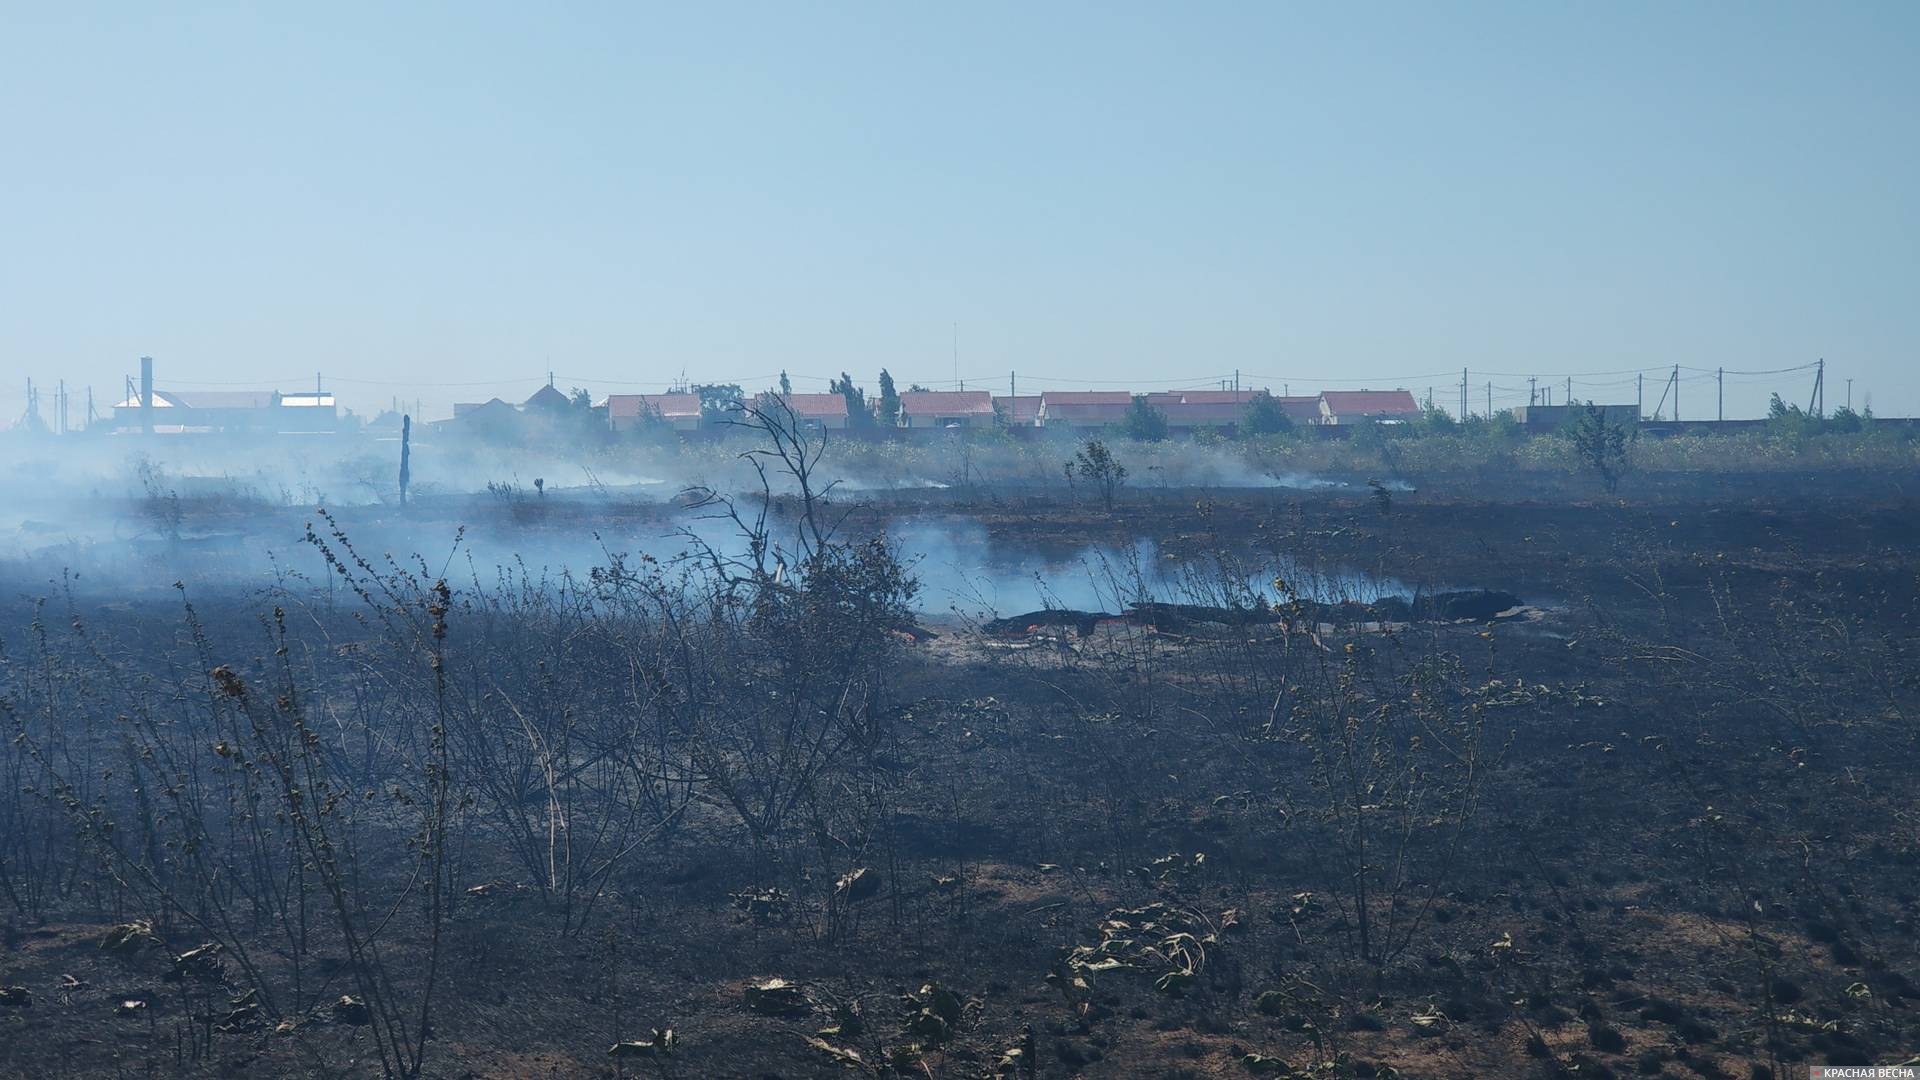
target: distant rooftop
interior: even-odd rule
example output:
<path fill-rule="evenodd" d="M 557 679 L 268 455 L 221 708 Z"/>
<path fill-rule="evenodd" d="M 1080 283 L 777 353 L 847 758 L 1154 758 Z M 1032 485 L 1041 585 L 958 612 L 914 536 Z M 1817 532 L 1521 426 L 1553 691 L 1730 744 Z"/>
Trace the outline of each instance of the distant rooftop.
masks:
<path fill-rule="evenodd" d="M 993 398 L 989 391 L 910 391 L 899 394 L 902 413 L 909 416 L 938 416 L 991 415 L 993 411 Z"/>
<path fill-rule="evenodd" d="M 1042 396 L 1036 395 L 1016 395 L 996 396 L 992 399 L 994 405 L 1004 411 L 1009 420 L 1019 422 L 1029 422 L 1038 418 Z"/>
<path fill-rule="evenodd" d="M 667 419 L 700 416 L 702 411 L 700 397 L 691 393 L 666 393 L 662 394 L 623 394 L 609 395 L 605 402 L 609 417 L 617 419 L 636 419 L 644 409 Z"/>
<path fill-rule="evenodd" d="M 1363 389 L 1355 391 L 1325 391 L 1319 396 L 1328 412 L 1337 415 L 1418 415 L 1421 410 L 1411 392 L 1404 389 L 1381 391 Z"/>
<path fill-rule="evenodd" d="M 783 396 L 785 402 L 797 418 L 820 419 L 848 415 L 846 399 L 843 395 L 835 393 L 796 393 Z M 766 396 L 776 402 L 783 399 L 782 395 L 771 393 Z"/>

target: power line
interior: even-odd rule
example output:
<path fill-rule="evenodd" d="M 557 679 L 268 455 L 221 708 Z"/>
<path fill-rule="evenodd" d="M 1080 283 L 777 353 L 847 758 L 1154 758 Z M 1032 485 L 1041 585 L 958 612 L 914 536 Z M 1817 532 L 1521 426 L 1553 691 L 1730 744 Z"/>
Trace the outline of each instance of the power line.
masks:
<path fill-rule="evenodd" d="M 1769 375 L 1793 373 L 1814 370 L 1820 366 L 1817 361 L 1792 367 L 1773 369 L 1738 371 L 1731 369 L 1726 369 L 1724 374 L 1733 375 Z M 1680 365 L 1681 370 L 1686 371 L 1703 372 L 1712 375 L 1721 369 L 1698 368 L 1687 365 Z M 1666 367 L 1658 370 L 1668 370 Z"/>
<path fill-rule="evenodd" d="M 229 381 L 189 380 L 168 378 L 166 382 L 169 387 L 227 387 L 256 388 L 264 386 L 278 386 L 282 384 L 296 384 L 302 381 L 306 376 L 296 376 L 283 378 Z"/>
<path fill-rule="evenodd" d="M 1061 383 L 1091 385 L 1167 385 L 1185 383 L 1200 385 L 1212 384 L 1216 386 L 1223 379 L 1231 379 L 1231 373 L 1208 375 L 1189 375 L 1167 379 L 1091 379 L 1030 375 L 1023 372 L 1020 376 L 1021 382 L 1050 383 Z M 1281 381 L 1275 377 L 1243 374 L 1242 378 L 1257 378 Z"/>
<path fill-rule="evenodd" d="M 1585 379 L 1597 376 L 1614 375 L 1634 375 L 1657 371 L 1664 372 L 1671 372 L 1671 364 L 1663 366 L 1590 372 L 1554 373 L 1546 373 L 1549 377 L 1560 378 L 1572 377 L 1578 379 Z M 1515 372 L 1476 371 L 1471 374 L 1495 377 L 1524 378 L 1542 376 L 1541 371 Z"/>
<path fill-rule="evenodd" d="M 1395 376 L 1347 377 L 1323 377 L 1296 375 L 1275 375 L 1256 373 L 1243 373 L 1244 378 L 1267 380 L 1271 382 L 1290 382 L 1349 383 L 1412 384 L 1420 381 L 1454 377 L 1454 371 L 1444 371 Z M 1499 374 L 1481 372 L 1480 374 Z"/>

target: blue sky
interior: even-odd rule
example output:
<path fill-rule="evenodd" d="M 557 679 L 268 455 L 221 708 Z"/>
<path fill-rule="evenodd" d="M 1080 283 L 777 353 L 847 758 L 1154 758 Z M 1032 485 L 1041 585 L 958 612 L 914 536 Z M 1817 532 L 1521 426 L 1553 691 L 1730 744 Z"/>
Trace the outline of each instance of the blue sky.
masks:
<path fill-rule="evenodd" d="M 142 353 L 156 356 L 162 386 L 304 386 L 317 370 L 360 411 L 416 397 L 436 416 L 452 401 L 526 395 L 545 371 L 598 392 L 658 388 L 677 375 L 763 384 L 784 368 L 802 390 L 844 369 L 868 384 L 883 365 L 905 382 L 1044 389 L 1199 384 L 1233 372 L 1274 389 L 1401 384 L 1457 404 L 1459 368 L 1473 368 L 1473 408 L 1496 385 L 1671 365 L 1763 371 L 1828 358 L 1830 405 L 1853 389 L 1884 415 L 1920 413 L 1920 5 L 1909 4 L 573 5 L 4 5 L 0 76 L 0 413 L 18 414 L 27 376 L 115 393 Z M 1804 398 L 1809 379 L 1799 374 L 1727 377 L 1728 414 L 1757 413 L 1773 385 Z M 1575 396 L 1632 401 L 1625 375 L 1576 379 Z M 1688 416 L 1712 402 L 1711 377 L 1687 371 Z"/>

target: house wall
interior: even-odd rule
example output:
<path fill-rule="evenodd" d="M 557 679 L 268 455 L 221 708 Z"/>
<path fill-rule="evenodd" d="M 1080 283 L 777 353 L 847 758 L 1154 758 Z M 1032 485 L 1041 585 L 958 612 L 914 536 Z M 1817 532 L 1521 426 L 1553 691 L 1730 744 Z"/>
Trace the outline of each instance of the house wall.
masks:
<path fill-rule="evenodd" d="M 993 427 L 995 420 L 992 414 L 967 413 L 948 416 L 936 414 L 925 414 L 910 416 L 903 416 L 902 426 L 912 429 L 926 430 L 959 427 L 972 429 Z"/>
<path fill-rule="evenodd" d="M 1083 407 L 1079 408 L 1070 407 L 1067 411 L 1054 410 L 1042 413 L 1042 425 L 1048 427 L 1065 427 L 1098 428 L 1124 422 L 1127 410 L 1123 408 L 1111 410 L 1101 409 L 1097 411 Z"/>
<path fill-rule="evenodd" d="M 1585 405 L 1555 405 L 1551 406 L 1517 406 L 1513 411 L 1517 421 L 1536 431 L 1554 431 L 1571 423 L 1585 413 Z M 1633 426 L 1641 421 L 1639 406 L 1621 405 L 1601 405 L 1602 410 L 1608 423 L 1616 425 Z"/>
<path fill-rule="evenodd" d="M 677 432 L 687 432 L 698 431 L 702 425 L 702 418 L 697 415 L 675 415 L 660 418 L 670 430 Z M 609 421 L 611 429 L 617 433 L 632 431 L 642 426 L 643 417 L 637 416 L 612 416 Z"/>
<path fill-rule="evenodd" d="M 335 406 L 318 406 L 287 408 L 277 407 L 242 409 L 198 408 L 179 405 L 153 409 L 155 429 L 198 430 L 244 433 L 275 434 L 335 433 L 340 427 L 339 414 Z M 113 417 L 114 427 L 124 430 L 137 429 L 143 425 L 142 411 L 136 407 L 123 409 L 115 407 Z"/>
<path fill-rule="evenodd" d="M 1334 426 L 1370 423 L 1405 423 L 1419 418 L 1419 413 L 1381 413 L 1365 414 L 1347 413 L 1343 414 L 1332 412 L 1322 405 L 1320 424 Z"/>

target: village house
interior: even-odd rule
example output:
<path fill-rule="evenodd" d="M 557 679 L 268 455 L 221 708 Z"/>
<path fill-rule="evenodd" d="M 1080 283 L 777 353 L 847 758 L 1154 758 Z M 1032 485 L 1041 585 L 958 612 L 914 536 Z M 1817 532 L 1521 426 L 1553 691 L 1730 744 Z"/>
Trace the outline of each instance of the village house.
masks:
<path fill-rule="evenodd" d="M 1255 398 L 1268 396 L 1266 390 L 1240 390 L 1157 391 L 1144 395 L 1146 403 L 1164 416 L 1170 433 L 1190 433 L 1199 429 L 1235 429 L 1245 418 L 1248 407 Z"/>
<path fill-rule="evenodd" d="M 995 421 L 993 398 L 989 391 L 909 391 L 900 394 L 900 426 L 915 429 L 958 429 L 991 427 Z"/>
<path fill-rule="evenodd" d="M 1041 395 L 1039 414 L 1040 423 L 1045 427 L 1096 428 L 1123 422 L 1132 403 L 1133 395 L 1125 391 L 1048 391 Z"/>
<path fill-rule="evenodd" d="M 1402 423 L 1417 419 L 1422 415 L 1422 410 L 1410 391 L 1403 389 L 1380 391 L 1364 389 L 1355 391 L 1323 391 L 1318 398 L 1320 423 L 1335 426 L 1369 422 L 1382 423 Z"/>
<path fill-rule="evenodd" d="M 674 432 L 692 432 L 701 429 L 703 415 L 700 398 L 693 393 L 666 393 L 662 394 L 609 394 L 604 403 L 611 429 L 617 433 L 635 430 L 649 420 L 664 425 Z"/>
<path fill-rule="evenodd" d="M 193 433 L 238 432 L 269 434 L 317 434 L 338 432 L 341 421 L 332 391 L 283 393 L 276 391 L 172 391 L 152 390 L 152 429 L 159 433 Z M 113 405 L 115 429 L 139 431 L 145 422 L 139 393 Z"/>
<path fill-rule="evenodd" d="M 782 402 L 790 409 L 796 422 L 803 427 L 818 430 L 845 430 L 849 425 L 849 414 L 845 397 L 837 393 L 795 393 L 783 395 L 773 392 L 763 395 L 763 406 L 777 415 Z"/>
<path fill-rule="evenodd" d="M 993 407 L 998 422 L 1008 427 L 1034 427 L 1040 424 L 1041 395 L 999 395 L 992 398 Z"/>

